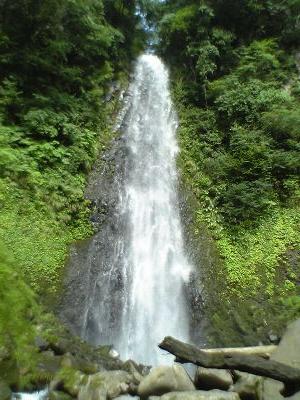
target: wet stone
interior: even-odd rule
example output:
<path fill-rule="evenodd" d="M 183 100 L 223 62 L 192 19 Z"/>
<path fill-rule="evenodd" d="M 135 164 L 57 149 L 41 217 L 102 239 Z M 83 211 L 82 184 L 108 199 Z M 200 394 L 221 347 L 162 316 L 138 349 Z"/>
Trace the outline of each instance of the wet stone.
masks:
<path fill-rule="evenodd" d="M 201 367 L 197 369 L 195 377 L 195 384 L 198 389 L 206 390 L 217 389 L 224 390 L 228 390 L 233 383 L 232 375 L 229 371 L 225 370 L 204 368 Z"/>
<path fill-rule="evenodd" d="M 196 389 L 193 383 L 184 368 L 177 364 L 172 365 L 174 366 L 162 366 L 153 368 L 150 372 L 141 382 L 138 388 L 138 393 L 141 398 L 146 398 L 152 395 L 162 395 L 169 392 L 176 391 L 191 391 Z"/>
<path fill-rule="evenodd" d="M 231 393 L 223 391 L 218 390 L 206 391 L 200 391 L 196 391 L 178 392 L 172 392 L 164 395 L 160 397 L 154 397 L 156 396 L 149 397 L 149 400 L 240 400 L 239 396 L 235 393 Z"/>

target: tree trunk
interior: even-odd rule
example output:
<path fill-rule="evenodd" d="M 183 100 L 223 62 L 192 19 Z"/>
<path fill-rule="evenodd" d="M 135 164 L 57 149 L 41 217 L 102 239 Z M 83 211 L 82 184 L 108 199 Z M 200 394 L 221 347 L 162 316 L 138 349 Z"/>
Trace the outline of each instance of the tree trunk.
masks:
<path fill-rule="evenodd" d="M 202 351 L 207 354 L 216 355 L 224 355 L 222 356 L 231 355 L 253 355 L 261 357 L 267 359 L 269 359 L 271 354 L 276 350 L 278 346 L 274 345 L 268 345 L 266 346 L 255 346 L 251 347 L 229 348 L 223 348 L 207 349 L 203 349 Z"/>
<path fill-rule="evenodd" d="M 196 365 L 208 368 L 228 369 L 241 371 L 257 375 L 274 379 L 283 382 L 285 385 L 285 392 L 290 394 L 300 390 L 300 369 L 294 368 L 279 362 L 271 360 L 268 360 L 258 355 L 246 354 L 237 351 L 229 352 L 227 348 L 225 352 L 221 348 L 219 352 L 215 350 L 213 351 L 202 350 L 192 345 L 182 342 L 171 337 L 166 337 L 159 346 L 162 349 L 167 351 L 175 356 L 177 361 L 181 363 L 192 363 Z"/>

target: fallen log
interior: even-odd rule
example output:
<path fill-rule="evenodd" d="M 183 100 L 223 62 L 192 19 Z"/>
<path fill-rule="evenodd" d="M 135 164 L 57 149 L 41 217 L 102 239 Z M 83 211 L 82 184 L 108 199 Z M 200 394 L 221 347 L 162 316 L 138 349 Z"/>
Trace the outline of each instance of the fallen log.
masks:
<path fill-rule="evenodd" d="M 167 351 L 175 356 L 177 362 L 184 363 L 192 363 L 199 366 L 210 368 L 237 370 L 260 376 L 266 377 L 280 381 L 285 384 L 285 392 L 291 394 L 300 390 L 300 369 L 294 368 L 285 364 L 272 360 L 265 359 L 257 355 L 242 354 L 231 352 L 210 352 L 200 349 L 193 345 L 188 344 L 171 337 L 167 337 L 159 345 L 160 348 Z"/>
<path fill-rule="evenodd" d="M 250 347 L 230 348 L 222 348 L 206 349 L 202 349 L 203 352 L 207 354 L 224 355 L 224 356 L 229 355 L 235 354 L 238 355 L 253 355 L 265 358 L 265 359 L 269 359 L 271 354 L 279 347 L 275 345 L 267 345 L 265 346 L 254 346 Z"/>

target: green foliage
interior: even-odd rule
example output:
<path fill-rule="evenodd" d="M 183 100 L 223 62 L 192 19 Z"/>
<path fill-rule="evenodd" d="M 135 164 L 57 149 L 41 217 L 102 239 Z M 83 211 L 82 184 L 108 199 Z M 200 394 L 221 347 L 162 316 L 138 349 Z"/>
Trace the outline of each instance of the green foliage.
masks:
<path fill-rule="evenodd" d="M 221 123 L 225 124 L 229 126 L 236 122 L 250 124 L 256 122 L 262 112 L 269 110 L 273 106 L 279 106 L 289 101 L 289 96 L 286 92 L 273 88 L 273 87 L 258 80 L 254 79 L 246 83 L 241 83 L 235 80 L 227 81 L 222 86 L 222 93 L 216 99 L 214 103 L 217 111 L 220 115 Z M 212 92 L 214 91 L 213 84 L 212 85 Z M 215 85 L 219 85 L 217 81 Z"/>
<path fill-rule="evenodd" d="M 197 187 L 204 207 L 212 207 L 219 215 L 219 220 L 226 224 L 246 223 L 246 225 L 259 223 L 259 217 L 269 213 L 278 202 L 285 205 L 295 204 L 299 196 L 298 176 L 299 156 L 298 119 L 299 100 L 283 87 L 286 81 L 286 64 L 282 64 L 282 50 L 279 50 L 274 40 L 254 41 L 250 46 L 241 48 L 238 63 L 230 74 L 213 80 L 207 84 L 207 90 L 202 95 L 207 108 L 191 107 L 189 103 L 189 89 L 183 80 L 174 90 L 177 102 L 180 106 L 182 147 L 189 157 L 188 170 L 192 168 L 194 177 L 193 187 Z M 206 122 L 205 133 L 202 128 Z"/>
<path fill-rule="evenodd" d="M 17 376 L 17 371 L 25 367 L 29 368 L 32 363 L 36 360 L 37 355 L 34 351 L 31 345 L 34 337 L 34 329 L 32 320 L 37 312 L 37 307 L 34 294 L 24 282 L 21 272 L 16 263 L 8 254 L 1 242 L 0 247 L 0 296 L 1 300 L 0 305 L 0 349 L 2 356 L 0 359 L 0 373 L 2 378 L 5 378 L 8 383 L 14 383 Z"/>
<path fill-rule="evenodd" d="M 65 261 L 68 247 L 73 241 L 83 239 L 92 233 L 89 217 L 89 204 L 84 198 L 84 189 L 87 173 L 91 168 L 99 151 L 106 148 L 112 136 L 107 117 L 112 115 L 116 106 L 116 97 L 110 93 L 112 81 L 125 75 L 132 59 L 143 46 L 144 35 L 139 28 L 140 17 L 135 14 L 136 2 L 89 0 L 49 0 L 41 2 L 34 0 L 18 0 L 14 2 L 3 1 L 0 5 L 0 193 L 0 239 L 14 256 L 26 280 L 36 292 L 43 295 L 44 301 L 52 301 L 60 286 L 61 274 Z M 21 288 L 16 285 L 15 294 Z"/>
<path fill-rule="evenodd" d="M 262 220 L 259 227 L 251 229 L 241 229 L 233 235 L 230 230 L 223 230 L 219 241 L 219 247 L 224 258 L 226 260 L 225 265 L 227 269 L 227 277 L 231 287 L 235 291 L 240 295 L 244 291 L 248 290 L 248 296 L 255 295 L 255 291 L 264 289 L 270 298 L 277 289 L 275 280 L 276 268 L 280 258 L 287 248 L 291 248 L 299 246 L 298 228 L 299 224 L 299 213 L 295 210 L 281 210 L 276 209 L 270 216 Z M 290 288 L 293 294 L 294 286 Z M 283 288 L 282 294 L 284 294 L 285 289 Z M 287 293 L 289 293 L 289 288 L 287 288 Z"/>
<path fill-rule="evenodd" d="M 289 264 L 281 266 L 285 254 L 299 246 L 298 232 L 299 228 L 299 137 L 300 81 L 295 59 L 295 53 L 299 45 L 299 1 L 223 0 L 197 2 L 193 0 L 168 0 L 161 6 L 162 18 L 158 24 L 160 36 L 159 51 L 170 63 L 173 75 L 173 93 L 180 119 L 179 138 L 181 151 L 178 162 L 181 169 L 183 182 L 193 193 L 196 205 L 194 230 L 200 241 L 203 224 L 208 226 L 219 250 L 221 262 L 207 272 L 206 283 L 215 282 L 207 290 L 218 293 L 208 311 L 219 330 L 225 325 L 224 313 L 231 313 L 228 324 L 229 336 L 237 336 L 238 329 L 245 337 L 250 330 L 255 335 L 259 332 L 265 318 L 270 325 L 285 324 L 288 319 L 299 315 L 298 305 L 299 287 L 299 263 L 294 267 L 295 271 L 291 272 Z M 236 304 L 242 297 L 248 316 Z M 253 317 L 260 321 L 251 328 Z M 274 309 L 280 315 L 272 320 Z M 285 312 L 285 304 L 289 304 L 289 311 Z"/>
<path fill-rule="evenodd" d="M 288 320 L 294 320 L 298 318 L 299 318 L 300 312 L 300 296 L 292 296 L 287 298 L 282 301 L 283 304 L 286 309 L 286 311 L 288 314 Z"/>
<path fill-rule="evenodd" d="M 65 199 L 57 193 L 56 196 L 48 197 L 49 205 L 45 204 L 46 198 L 39 201 L 30 197 L 31 193 L 17 188 L 8 181 L 2 180 L 1 185 L 1 194 L 0 237 L 13 252 L 16 260 L 21 267 L 26 279 L 36 291 L 43 294 L 44 298 L 55 293 L 59 286 L 61 270 L 64 264 L 67 247 L 73 240 L 82 238 L 92 232 L 86 216 L 87 212 L 83 203 L 81 191 L 74 200 L 69 196 Z M 71 224 L 72 202 L 79 208 L 74 212 L 74 217 Z M 82 180 L 81 189 L 83 184 Z"/>

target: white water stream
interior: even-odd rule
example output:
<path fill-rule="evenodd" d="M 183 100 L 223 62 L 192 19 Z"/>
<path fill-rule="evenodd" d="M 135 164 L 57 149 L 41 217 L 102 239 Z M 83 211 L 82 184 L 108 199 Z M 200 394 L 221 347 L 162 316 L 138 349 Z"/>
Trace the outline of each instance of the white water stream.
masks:
<path fill-rule="evenodd" d="M 183 340 L 189 340 L 189 319 L 183 283 L 189 279 L 190 268 L 184 255 L 182 233 L 178 209 L 176 159 L 178 148 L 176 140 L 177 119 L 170 96 L 168 70 L 156 55 L 142 55 L 137 62 L 133 82 L 130 88 L 132 102 L 126 124 L 125 139 L 129 149 L 129 169 L 120 201 L 121 205 L 120 210 L 127 218 L 129 238 L 122 239 L 123 257 L 123 278 L 125 291 L 120 335 L 115 344 L 123 359 L 131 358 L 137 361 L 152 365 L 166 363 L 166 356 L 157 348 L 157 344 L 168 334 Z"/>

